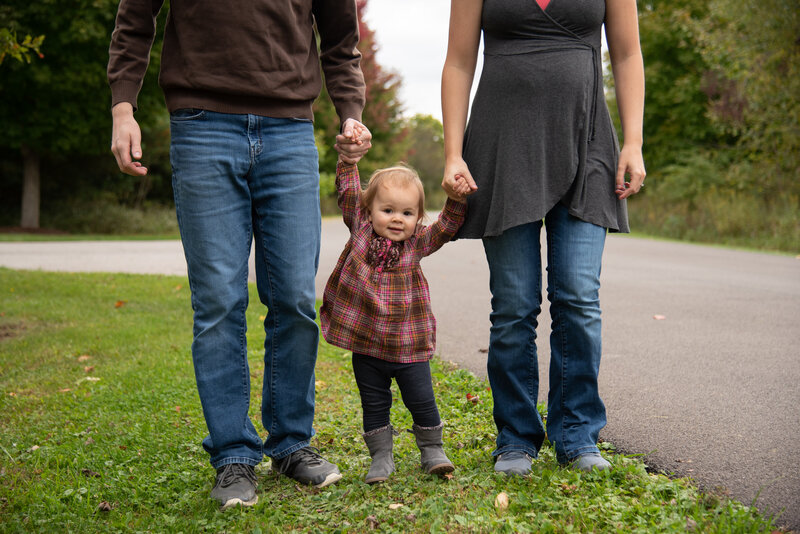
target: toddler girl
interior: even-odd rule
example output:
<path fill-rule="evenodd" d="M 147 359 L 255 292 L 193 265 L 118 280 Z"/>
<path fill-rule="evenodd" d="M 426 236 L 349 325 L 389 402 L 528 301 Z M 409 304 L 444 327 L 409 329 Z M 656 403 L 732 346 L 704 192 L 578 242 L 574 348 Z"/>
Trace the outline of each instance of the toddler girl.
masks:
<path fill-rule="evenodd" d="M 431 311 L 429 289 L 420 267 L 420 259 L 434 252 L 451 239 L 462 224 L 466 210 L 465 197 L 469 188 L 464 180 L 453 198 L 448 199 L 437 222 L 427 227 L 420 224 L 424 211 L 424 190 L 418 175 L 408 167 L 393 167 L 375 171 L 366 189 L 362 192 L 356 165 L 346 165 L 340 158 L 337 168 L 336 182 L 338 202 L 351 235 L 326 286 L 321 313 L 322 332 L 329 343 L 353 351 L 353 370 L 362 400 L 364 438 L 373 461 L 365 480 L 369 484 L 385 481 L 394 469 L 392 453 L 393 429 L 390 424 L 391 380 L 396 379 L 404 403 L 411 413 L 414 423 L 411 428 L 421 453 L 422 468 L 429 474 L 444 474 L 455 470 L 442 448 L 442 425 L 433 392 L 429 364 L 435 348 L 435 320 Z"/>

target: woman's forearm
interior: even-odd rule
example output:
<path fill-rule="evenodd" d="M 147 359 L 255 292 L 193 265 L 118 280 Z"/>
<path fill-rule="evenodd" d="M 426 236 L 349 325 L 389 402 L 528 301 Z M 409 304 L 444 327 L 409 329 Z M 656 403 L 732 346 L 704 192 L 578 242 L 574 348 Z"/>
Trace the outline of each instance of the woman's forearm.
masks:
<path fill-rule="evenodd" d="M 616 97 L 623 133 L 624 143 L 641 146 L 643 142 L 643 120 L 645 88 L 643 62 L 641 54 L 639 53 L 627 57 L 613 66 L 612 70 L 614 75 Z"/>

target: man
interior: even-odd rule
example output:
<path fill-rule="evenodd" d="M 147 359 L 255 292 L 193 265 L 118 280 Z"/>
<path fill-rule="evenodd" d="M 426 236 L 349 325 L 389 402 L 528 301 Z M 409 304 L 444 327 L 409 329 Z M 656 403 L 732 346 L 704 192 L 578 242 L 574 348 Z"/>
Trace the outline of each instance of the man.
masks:
<path fill-rule="evenodd" d="M 250 1 L 172 0 L 165 30 L 159 80 L 170 114 L 173 185 L 177 215 L 188 268 L 194 314 L 193 360 L 199 394 L 209 434 L 202 443 L 217 474 L 211 495 L 224 509 L 237 504 L 251 506 L 257 502 L 255 468 L 265 455 L 271 457 L 273 469 L 302 483 L 322 487 L 341 479 L 338 468 L 309 447 L 314 413 L 314 370 L 318 344 L 314 285 L 320 242 L 319 179 L 311 106 L 321 89 L 320 61 L 325 75 L 325 83 L 344 128 L 336 147 L 353 164 L 369 149 L 371 136 L 366 128 L 360 138 L 352 138 L 364 105 L 364 82 L 360 67 L 357 12 L 354 0 L 254 0 Z M 140 129 L 133 116 L 155 33 L 155 20 L 164 0 L 121 0 L 109 52 L 108 76 L 112 95 L 112 150 L 122 172 L 144 176 Z M 248 303 L 248 256 L 255 237 L 257 292 L 269 311 L 264 322 L 266 334 L 262 418 L 268 437 L 263 443 L 248 416 L 250 383 L 247 359 L 245 311 Z M 321 48 L 318 55 L 315 27 Z"/>

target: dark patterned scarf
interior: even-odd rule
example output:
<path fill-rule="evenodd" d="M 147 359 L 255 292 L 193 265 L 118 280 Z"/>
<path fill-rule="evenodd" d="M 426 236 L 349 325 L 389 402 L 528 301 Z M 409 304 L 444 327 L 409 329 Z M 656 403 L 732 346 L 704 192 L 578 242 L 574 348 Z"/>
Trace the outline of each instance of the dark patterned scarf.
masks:
<path fill-rule="evenodd" d="M 398 265 L 400 259 L 403 243 L 390 240 L 390 239 L 373 234 L 367 253 L 367 263 L 376 268 L 377 273 L 383 270 L 390 270 Z"/>

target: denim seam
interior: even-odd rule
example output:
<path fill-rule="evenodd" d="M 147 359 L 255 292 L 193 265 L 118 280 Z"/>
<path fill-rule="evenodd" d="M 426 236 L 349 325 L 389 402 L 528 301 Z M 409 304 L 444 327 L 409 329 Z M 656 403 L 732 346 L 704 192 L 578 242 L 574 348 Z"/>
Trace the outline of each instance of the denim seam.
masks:
<path fill-rule="evenodd" d="M 248 278 L 248 272 L 246 269 L 243 274 L 243 289 L 245 297 L 245 304 L 241 311 L 240 320 L 240 339 L 241 357 L 243 376 L 243 392 L 246 403 L 245 417 L 249 420 L 250 392 L 249 367 L 248 363 L 247 344 L 246 334 L 247 326 L 246 313 L 249 301 Z M 250 432 L 250 426 L 245 422 L 244 432 L 249 434 L 258 441 L 261 442 L 261 437 Z M 248 245 L 252 239 L 252 229 L 248 234 L 249 239 L 247 240 Z"/>
<path fill-rule="evenodd" d="M 520 451 L 528 454 L 531 458 L 536 459 L 538 458 L 538 452 L 533 448 L 527 446 L 514 444 L 512 445 L 507 445 L 494 451 L 492 454 L 493 457 L 496 457 L 503 453 L 515 451 Z"/>
<path fill-rule="evenodd" d="M 565 448 L 565 427 L 564 414 L 566 413 L 565 398 L 565 383 L 567 359 L 567 354 L 563 313 L 560 307 L 556 305 L 554 320 L 558 325 L 557 339 L 561 346 L 560 376 L 559 383 L 560 412 L 562 415 L 559 427 L 560 448 Z M 558 275 L 555 269 L 553 271 L 553 289 L 551 305 L 551 317 L 553 310 L 553 302 L 557 302 L 559 291 Z M 548 268 L 556 255 L 557 241 L 554 234 L 553 238 L 548 243 Z M 558 454 L 558 447 L 559 443 L 557 442 L 554 446 Z"/>
<path fill-rule="evenodd" d="M 249 465 L 255 467 L 261 462 L 251 458 L 243 457 L 228 457 L 211 464 L 214 469 L 218 469 L 223 466 L 236 463 Z"/>
<path fill-rule="evenodd" d="M 310 445 L 310 440 L 305 440 L 300 442 L 280 453 L 276 453 L 275 455 L 271 457 L 274 460 L 279 460 L 284 458 L 297 451 L 307 447 Z"/>
<path fill-rule="evenodd" d="M 275 289 L 271 272 L 270 265 L 267 253 L 267 247 L 264 241 L 263 231 L 260 232 L 262 243 L 264 271 L 266 278 L 265 284 L 268 288 L 268 314 L 272 315 L 271 319 L 272 323 L 271 327 L 271 331 L 267 336 L 269 340 L 271 356 L 270 389 L 270 413 L 271 424 L 268 430 L 271 436 L 274 432 L 276 424 L 276 386 L 278 379 L 277 373 L 276 356 L 278 349 L 276 342 L 276 333 L 279 328 L 279 316 L 277 308 L 274 304 Z M 262 220 L 261 215 L 257 212 L 258 220 Z"/>

